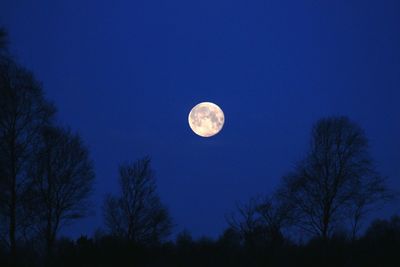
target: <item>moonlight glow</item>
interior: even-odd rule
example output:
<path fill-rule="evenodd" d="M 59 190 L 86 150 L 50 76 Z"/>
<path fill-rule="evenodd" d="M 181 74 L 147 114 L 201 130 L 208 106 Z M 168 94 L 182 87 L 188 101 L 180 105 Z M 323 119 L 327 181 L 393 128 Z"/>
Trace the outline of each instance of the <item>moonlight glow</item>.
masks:
<path fill-rule="evenodd" d="M 204 137 L 210 137 L 220 132 L 224 124 L 224 114 L 220 107 L 213 103 L 209 102 L 203 102 L 193 107 L 189 114 L 188 120 L 191 128 L 197 135 Z"/>

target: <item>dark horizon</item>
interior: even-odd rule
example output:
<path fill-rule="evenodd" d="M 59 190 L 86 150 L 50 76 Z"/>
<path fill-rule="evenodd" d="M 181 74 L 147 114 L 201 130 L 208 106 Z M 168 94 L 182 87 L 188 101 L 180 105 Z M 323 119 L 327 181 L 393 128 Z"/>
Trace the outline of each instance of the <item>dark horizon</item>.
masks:
<path fill-rule="evenodd" d="M 371 153 L 381 174 L 388 177 L 388 186 L 396 192 L 400 187 L 400 119 L 400 36 L 398 27 L 400 20 L 398 1 L 360 1 L 349 3 L 343 0 L 332 3 L 299 2 L 294 1 L 234 3 L 228 1 L 192 3 L 183 1 L 123 2 L 106 3 L 73 1 L 57 2 L 6 1 L 0 5 L 0 25 L 9 32 L 9 51 L 41 81 L 47 98 L 57 106 L 59 122 L 80 133 L 88 147 L 95 166 L 95 190 L 91 200 L 94 204 L 93 215 L 75 222 L 61 233 L 73 238 L 91 234 L 104 224 L 101 209 L 105 195 L 118 191 L 118 166 L 125 162 L 132 162 L 146 155 L 152 157 L 159 192 L 177 226 L 175 234 L 186 228 L 196 237 L 204 236 L 218 237 L 227 226 L 224 215 L 235 210 L 235 201 L 244 202 L 257 194 L 268 195 L 275 190 L 281 179 L 307 151 L 312 126 L 318 119 L 331 116 L 345 115 L 361 125 L 370 141 Z M 224 129 L 214 137 L 205 140 L 191 132 L 187 122 L 188 113 L 193 106 L 202 101 L 216 102 L 223 110 L 226 117 Z M 400 201 L 396 200 L 371 217 L 387 218 L 400 212 Z"/>

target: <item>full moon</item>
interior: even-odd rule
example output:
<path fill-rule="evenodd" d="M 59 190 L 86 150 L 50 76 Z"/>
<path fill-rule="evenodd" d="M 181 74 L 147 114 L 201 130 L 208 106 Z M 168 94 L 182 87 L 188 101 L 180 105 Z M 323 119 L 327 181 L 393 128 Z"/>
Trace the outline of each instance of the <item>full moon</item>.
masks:
<path fill-rule="evenodd" d="M 204 137 L 210 137 L 215 135 L 220 132 L 224 124 L 224 114 L 221 108 L 215 104 L 210 102 L 202 102 L 193 107 L 189 114 L 188 118 L 189 124 L 192 130 L 198 135 Z"/>

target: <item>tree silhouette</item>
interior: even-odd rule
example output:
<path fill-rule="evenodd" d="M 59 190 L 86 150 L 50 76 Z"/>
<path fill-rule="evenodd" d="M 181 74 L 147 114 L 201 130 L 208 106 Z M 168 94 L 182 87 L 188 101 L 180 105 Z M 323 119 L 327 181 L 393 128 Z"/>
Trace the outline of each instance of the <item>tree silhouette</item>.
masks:
<path fill-rule="evenodd" d="M 272 245 L 275 245 L 279 242 L 283 241 L 283 236 L 282 232 L 284 228 L 291 226 L 293 223 L 293 218 L 291 217 L 290 208 L 286 202 L 281 203 L 278 198 L 274 197 L 268 197 L 261 201 L 257 206 L 257 212 L 259 216 L 261 221 L 265 226 L 267 233 L 268 238 Z"/>
<path fill-rule="evenodd" d="M 54 107 L 44 99 L 40 85 L 34 78 L 32 74 L 9 59 L 4 58 L 0 63 L 0 158 L 3 171 L 0 194 L 2 197 L 3 204 L 0 212 L 3 223 L 7 225 L 8 239 L 11 253 L 15 259 L 16 250 L 17 232 L 26 221 L 23 214 L 19 208 L 26 192 L 28 192 L 26 171 L 29 164 L 30 157 L 38 143 L 40 132 L 43 126 L 49 124 L 54 112 Z"/>
<path fill-rule="evenodd" d="M 44 237 L 48 254 L 50 255 L 58 232 L 63 224 L 75 219 L 80 218 L 86 214 L 88 208 L 87 203 L 87 199 L 92 189 L 94 177 L 93 167 L 89 158 L 89 154 L 87 148 L 83 144 L 79 135 L 73 134 L 68 130 L 57 127 L 45 127 L 42 131 L 40 146 L 35 154 L 30 171 L 31 183 L 31 198 L 27 207 L 32 211 L 32 215 L 34 226 L 41 236 Z"/>
<path fill-rule="evenodd" d="M 298 226 L 311 233 L 326 239 L 330 237 L 336 224 L 344 222 L 350 214 L 360 220 L 367 211 L 367 206 L 371 205 L 382 199 L 387 191 L 383 178 L 376 172 L 368 150 L 368 142 L 362 129 L 356 124 L 345 117 L 333 117 L 319 120 L 314 127 L 312 133 L 311 147 L 305 159 L 301 161 L 293 172 L 283 178 L 283 183 L 279 195 L 290 207 L 298 222 Z"/>
<path fill-rule="evenodd" d="M 147 244 L 158 242 L 169 235 L 172 226 L 170 216 L 167 209 L 161 202 L 156 190 L 155 178 L 150 166 L 150 157 L 145 157 L 131 164 L 125 164 L 120 166 L 119 173 L 119 180 L 121 192 L 121 196 L 108 196 L 105 201 L 104 208 L 104 213 L 106 225 L 112 234 L 132 241 L 136 243 Z"/>
<path fill-rule="evenodd" d="M 250 247 L 257 246 L 263 246 L 267 245 L 272 246 L 277 245 L 284 240 L 282 232 L 283 228 L 290 226 L 292 223 L 292 219 L 290 216 L 289 207 L 286 206 L 286 203 L 280 203 L 278 198 L 272 197 L 267 197 L 263 199 L 259 197 L 252 198 L 245 204 L 237 205 L 237 210 L 229 216 L 227 218 L 227 222 L 232 230 L 240 234 L 245 244 L 250 245 Z"/>
<path fill-rule="evenodd" d="M 257 213 L 258 205 L 259 207 L 259 202 L 257 198 L 251 198 L 247 203 L 243 204 L 236 203 L 236 211 L 231 213 L 226 219 L 231 229 L 239 233 L 243 242 L 251 247 L 255 245 L 256 240 L 255 239 L 260 237 L 261 223 L 260 219 Z"/>

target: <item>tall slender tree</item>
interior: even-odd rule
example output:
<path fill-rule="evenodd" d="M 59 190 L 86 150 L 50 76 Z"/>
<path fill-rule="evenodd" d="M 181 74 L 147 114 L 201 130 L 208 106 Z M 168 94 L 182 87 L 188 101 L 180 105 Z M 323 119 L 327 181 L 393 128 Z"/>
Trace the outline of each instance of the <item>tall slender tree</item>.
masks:
<path fill-rule="evenodd" d="M 153 172 L 150 165 L 150 157 L 145 157 L 131 164 L 125 164 L 120 166 L 119 175 L 119 179 L 121 192 L 121 196 L 110 196 L 105 200 L 104 209 L 105 222 L 111 234 L 130 240 L 136 243 L 146 244 L 159 242 L 164 238 L 169 235 L 172 225 L 170 216 L 168 210 L 161 202 L 156 190 L 156 184 Z"/>

